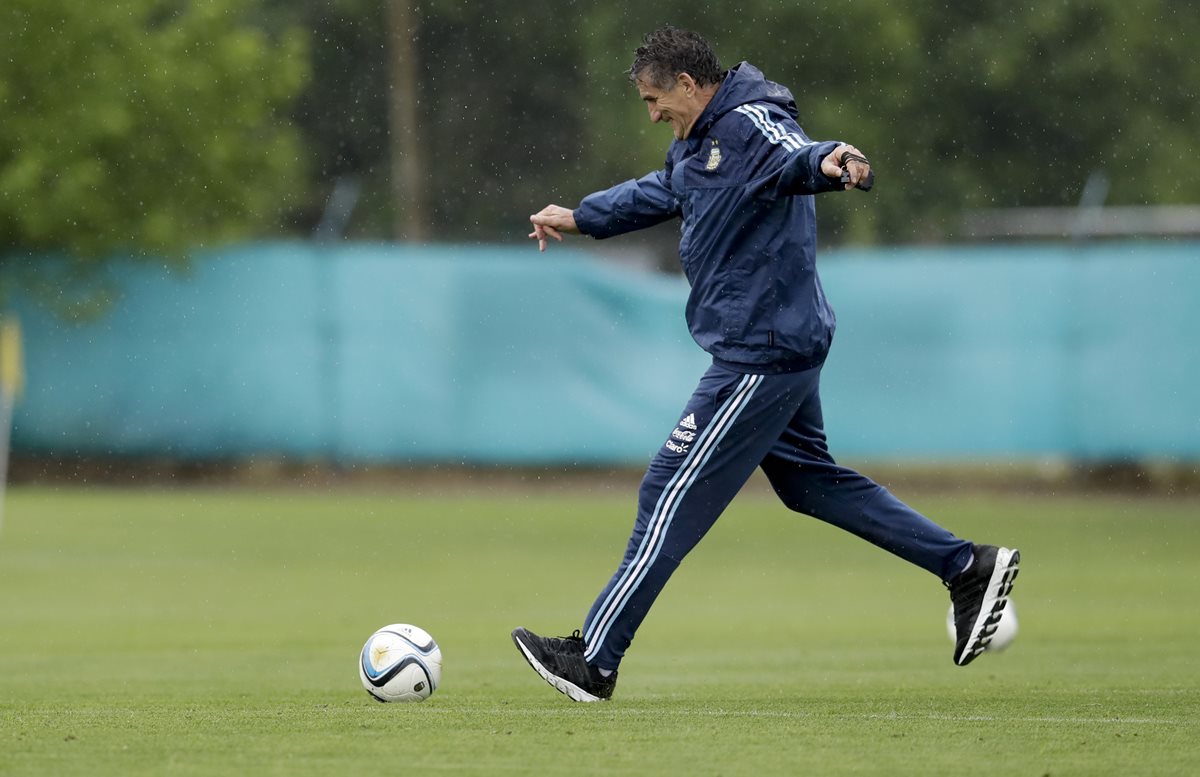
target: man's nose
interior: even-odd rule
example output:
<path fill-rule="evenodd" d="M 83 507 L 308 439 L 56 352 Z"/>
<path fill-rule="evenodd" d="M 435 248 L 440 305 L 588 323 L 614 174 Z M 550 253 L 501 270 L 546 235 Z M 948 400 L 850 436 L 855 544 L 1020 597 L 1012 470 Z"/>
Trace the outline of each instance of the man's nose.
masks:
<path fill-rule="evenodd" d="M 650 119 L 652 123 L 656 123 L 660 121 L 662 116 L 660 111 L 654 108 L 649 108 Z"/>

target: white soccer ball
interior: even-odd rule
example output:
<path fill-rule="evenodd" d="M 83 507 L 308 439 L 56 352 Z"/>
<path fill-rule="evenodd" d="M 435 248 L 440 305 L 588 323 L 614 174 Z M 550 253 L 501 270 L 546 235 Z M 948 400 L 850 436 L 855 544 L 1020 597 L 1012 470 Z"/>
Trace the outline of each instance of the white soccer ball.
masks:
<path fill-rule="evenodd" d="M 1011 598 L 1007 602 L 1003 613 L 990 642 L 986 648 L 986 652 L 1000 652 L 1007 648 L 1014 640 L 1018 631 L 1018 620 L 1014 603 Z M 952 642 L 956 640 L 956 635 L 953 606 L 951 605 L 947 617 L 947 632 Z"/>
<path fill-rule="evenodd" d="M 359 673 L 363 686 L 372 697 L 381 702 L 420 702 L 428 698 L 437 688 L 441 680 L 442 656 L 440 648 L 433 638 L 421 628 L 407 624 L 392 624 L 377 630 L 366 642 L 360 654 Z"/>

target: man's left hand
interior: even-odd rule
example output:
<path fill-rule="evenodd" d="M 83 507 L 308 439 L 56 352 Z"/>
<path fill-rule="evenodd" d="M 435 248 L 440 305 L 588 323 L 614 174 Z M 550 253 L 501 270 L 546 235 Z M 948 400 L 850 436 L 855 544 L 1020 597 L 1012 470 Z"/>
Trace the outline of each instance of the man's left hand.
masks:
<path fill-rule="evenodd" d="M 844 189 L 849 190 L 866 180 L 871 169 L 869 162 L 865 161 L 865 155 L 854 146 L 846 144 L 842 144 L 837 147 L 821 161 L 821 170 L 823 174 L 831 178 L 841 178 L 844 168 L 849 177 L 849 181 L 844 184 Z M 863 162 L 853 158 L 843 158 L 847 154 L 863 158 Z"/>

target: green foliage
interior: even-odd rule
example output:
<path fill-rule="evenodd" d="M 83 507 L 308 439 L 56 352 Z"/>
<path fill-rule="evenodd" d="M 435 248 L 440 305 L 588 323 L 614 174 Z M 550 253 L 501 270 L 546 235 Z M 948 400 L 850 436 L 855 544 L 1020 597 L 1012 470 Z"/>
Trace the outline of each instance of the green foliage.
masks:
<path fill-rule="evenodd" d="M 230 0 L 190 3 L 156 0 L 80 3 L 73 0 L 9 0 L 0 29 L 0 108 L 0 245 L 12 263 L 21 255 L 61 254 L 82 265 L 115 254 L 178 256 L 191 247 L 242 236 L 274 225 L 302 185 L 299 137 L 283 114 L 308 75 L 304 38 L 295 27 L 269 34 L 245 21 L 241 3 Z"/>
<path fill-rule="evenodd" d="M 521 239 L 527 214 L 549 201 L 572 205 L 585 194 L 661 165 L 671 133 L 650 123 L 624 73 L 643 33 L 666 22 L 701 30 L 729 66 L 745 58 L 794 91 L 809 135 L 853 141 L 872 158 L 881 180 L 873 194 L 823 197 L 822 233 L 837 242 L 937 241 L 955 237 L 964 208 L 1074 204 L 1092 170 L 1108 173 L 1111 204 L 1168 204 L 1200 201 L 1200 159 L 1190 152 L 1200 127 L 1196 105 L 1200 63 L 1191 50 L 1200 33 L 1200 16 L 1183 0 L 1075 0 L 1019 6 L 996 2 L 933 6 L 913 0 L 786 3 L 770 0 L 686 2 L 530 3 L 520 0 L 409 0 L 415 17 L 420 125 L 412 153 L 422 155 L 431 234 L 450 241 Z M 87 259 L 115 252 L 174 253 L 211 241 L 277 230 L 283 212 L 304 232 L 316 223 L 335 180 L 347 175 L 363 183 L 350 237 L 389 238 L 394 221 L 389 138 L 390 74 L 387 3 L 382 0 L 258 0 L 244 9 L 232 0 L 191 3 L 157 0 L 86 4 L 68 0 L 9 0 L 0 23 L 0 108 L 0 248 L 31 255 L 52 250 Z"/>
<path fill-rule="evenodd" d="M 936 241 L 954 237 L 964 208 L 1074 204 L 1090 172 L 1102 168 L 1112 182 L 1109 203 L 1174 203 L 1200 200 L 1200 161 L 1189 154 L 1190 140 L 1200 132 L 1200 115 L 1193 109 L 1200 68 L 1187 43 L 1200 35 L 1200 18 L 1179 0 L 1076 0 L 1020 7 L 999 3 L 935 6 L 910 0 L 786 4 L 771 0 L 708 3 L 700 16 L 694 3 L 533 4 L 504 0 L 477 5 L 454 0 L 411 0 L 419 22 L 421 139 L 434 234 L 453 240 L 518 238 L 527 214 L 550 200 L 569 205 L 590 192 L 661 165 L 671 133 L 651 125 L 624 74 L 643 33 L 665 22 L 695 28 L 709 37 L 728 66 L 746 58 L 794 91 L 804 126 L 812 137 L 848 139 L 865 150 L 877 167 L 881 183 L 870 196 L 824 197 L 821 202 L 825 235 L 854 242 Z M 388 236 L 391 205 L 388 193 L 387 48 L 379 3 L 343 0 L 337 3 L 288 4 L 290 19 L 299 14 L 315 33 L 315 75 L 301 120 L 309 135 L 319 177 L 353 174 L 366 180 L 353 236 Z"/>
<path fill-rule="evenodd" d="M 710 39 L 726 66 L 748 59 L 795 93 L 805 130 L 816 139 L 845 139 L 863 148 L 878 169 L 881 184 L 868 196 L 822 197 L 822 227 L 851 242 L 935 241 L 955 236 L 963 208 L 1075 204 L 1090 172 L 1105 169 L 1111 181 L 1110 204 L 1162 204 L 1200 201 L 1200 159 L 1189 152 L 1200 126 L 1196 105 L 1200 66 L 1191 42 L 1200 37 L 1200 18 L 1187 3 L 1170 0 L 1130 3 L 1120 0 L 1078 0 L 1021 6 L 1004 3 L 933 5 L 912 0 L 845 3 L 821 0 L 796 5 L 767 0 L 709 3 L 703 16 L 695 17 L 693 4 L 669 3 L 649 8 L 598 8 L 578 27 L 585 40 L 596 37 L 590 55 L 607 70 L 592 76 L 607 80 L 610 90 L 591 83 L 585 111 L 600 122 L 589 120 L 588 166 L 598 172 L 582 189 L 600 188 L 615 175 L 627 177 L 660 163 L 671 135 L 647 124 L 643 110 L 622 107 L 636 99 L 619 82 L 642 32 L 664 22 L 693 27 Z"/>

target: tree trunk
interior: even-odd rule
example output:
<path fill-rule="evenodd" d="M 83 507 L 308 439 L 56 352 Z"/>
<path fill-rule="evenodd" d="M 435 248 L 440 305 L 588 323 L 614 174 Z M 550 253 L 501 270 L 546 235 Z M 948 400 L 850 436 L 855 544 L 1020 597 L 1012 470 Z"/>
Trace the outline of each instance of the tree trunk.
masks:
<path fill-rule="evenodd" d="M 417 42 L 419 19 L 412 6 L 412 0 L 386 0 L 386 19 L 388 26 L 390 86 L 389 113 L 390 132 L 391 182 L 394 209 L 393 224 L 394 239 L 402 241 L 423 241 L 427 234 L 427 221 L 425 212 L 420 137 L 418 122 L 418 87 Z"/>

